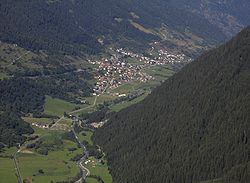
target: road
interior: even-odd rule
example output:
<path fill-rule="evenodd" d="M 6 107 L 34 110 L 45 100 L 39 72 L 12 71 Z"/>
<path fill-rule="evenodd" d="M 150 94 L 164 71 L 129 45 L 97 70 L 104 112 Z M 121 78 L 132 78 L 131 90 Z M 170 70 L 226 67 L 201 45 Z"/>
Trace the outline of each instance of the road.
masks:
<path fill-rule="evenodd" d="M 81 147 L 83 150 L 84 154 L 82 158 L 77 162 L 77 166 L 80 168 L 81 172 L 81 178 L 74 183 L 82 183 L 84 179 L 85 180 L 88 175 L 90 175 L 90 171 L 85 167 L 84 167 L 83 163 L 89 155 L 87 150 L 85 146 L 82 144 L 77 135 L 74 129 L 75 125 L 75 121 L 73 121 L 72 130 L 73 133 L 78 143 Z M 15 168 L 18 181 L 18 183 L 23 183 L 21 173 L 18 165 L 17 158 L 18 153 L 20 153 L 21 149 L 20 147 L 13 155 L 13 159 Z M 64 118 L 65 117 L 61 117 L 57 122 L 58 122 Z M 5 145 L 4 143 L 3 145 Z"/>
<path fill-rule="evenodd" d="M 74 183 L 82 183 L 84 179 L 85 180 L 88 175 L 90 175 L 90 171 L 85 167 L 84 167 L 83 163 L 89 155 L 87 150 L 85 146 L 82 144 L 77 135 L 74 129 L 75 123 L 75 121 L 73 121 L 72 130 L 77 141 L 83 150 L 84 154 L 84 156 L 77 162 L 77 166 L 80 168 L 81 172 L 81 178 Z M 22 150 L 20 149 L 14 153 L 13 158 L 18 179 L 18 183 L 23 183 L 19 167 L 18 166 L 17 157 L 16 159 L 17 154 Z M 88 108 L 94 107 L 96 104 L 98 96 L 96 96 L 94 101 L 92 105 L 85 108 L 80 109 L 75 111 L 73 111 L 67 114 L 72 114 Z M 50 128 L 56 127 L 56 126 L 60 121 L 64 119 L 64 116 L 63 116 L 54 123 Z M 4 143 L 3 145 L 5 145 Z"/>
<path fill-rule="evenodd" d="M 76 110 L 69 112 L 67 113 L 70 115 L 74 114 L 78 112 L 80 112 L 87 109 L 94 107 L 96 104 L 98 96 L 96 96 L 92 105 L 86 107 Z M 65 118 L 63 115 L 62 117 L 55 122 L 50 128 L 51 129 L 53 129 L 55 126 L 56 128 L 56 126 L 59 122 Z"/>
<path fill-rule="evenodd" d="M 12 60 L 11 64 L 8 65 L 7 67 L 8 67 L 14 64 L 24 56 L 30 53 L 30 51 L 25 52 L 23 55 L 22 55 L 17 58 Z"/>
<path fill-rule="evenodd" d="M 64 117 L 63 115 L 62 117 L 55 122 L 50 128 L 56 127 L 57 123 L 58 123 L 65 118 Z"/>
<path fill-rule="evenodd" d="M 81 171 L 81 178 L 74 183 L 82 183 L 82 180 L 85 180 L 88 175 L 90 175 L 90 171 L 85 167 L 84 167 L 82 163 L 84 162 L 89 155 L 89 154 L 86 148 L 81 142 L 78 137 L 74 129 L 75 125 L 75 121 L 73 121 L 72 130 L 73 133 L 78 143 L 81 147 L 83 150 L 84 154 L 82 158 L 77 162 L 77 164 Z"/>
<path fill-rule="evenodd" d="M 91 108 L 95 106 L 96 104 L 96 103 L 98 96 L 96 96 L 94 100 L 93 104 L 87 107 L 76 110 L 68 113 L 69 115 L 72 114 L 79 112 L 80 112 L 89 108 Z"/>
<path fill-rule="evenodd" d="M 76 110 L 68 113 L 69 114 L 74 114 L 78 112 L 80 112 L 89 108 L 91 108 L 95 106 L 97 101 L 98 95 L 97 95 L 94 100 L 93 104 L 87 107 Z M 107 89 L 108 89 L 109 85 L 107 85 L 104 90 L 103 90 L 101 94 L 104 94 Z M 111 83 L 113 80 L 112 78 Z"/>
<path fill-rule="evenodd" d="M 20 171 L 17 160 L 16 155 L 17 157 L 17 154 L 22 150 L 19 149 L 14 153 L 13 158 L 14 163 L 17 176 L 18 180 L 18 183 L 23 183 Z"/>
<path fill-rule="evenodd" d="M 89 155 L 87 150 L 85 146 L 82 144 L 77 135 L 74 129 L 75 124 L 75 120 L 74 122 L 73 120 L 72 131 L 78 143 L 81 147 L 83 150 L 84 154 L 82 158 L 77 162 L 77 166 L 80 168 L 81 172 L 81 178 L 74 183 L 82 183 L 84 179 L 85 180 L 88 175 L 90 175 L 90 171 L 85 167 L 84 167 L 83 163 Z M 20 147 L 13 155 L 13 160 L 15 168 L 18 181 L 18 183 L 23 183 L 21 173 L 18 164 L 17 157 L 18 153 L 20 153 L 22 148 Z M 64 119 L 64 116 L 62 116 L 52 127 L 54 126 L 63 119 Z M 7 145 L 1 142 L 0 142 L 1 144 L 5 145 Z"/>

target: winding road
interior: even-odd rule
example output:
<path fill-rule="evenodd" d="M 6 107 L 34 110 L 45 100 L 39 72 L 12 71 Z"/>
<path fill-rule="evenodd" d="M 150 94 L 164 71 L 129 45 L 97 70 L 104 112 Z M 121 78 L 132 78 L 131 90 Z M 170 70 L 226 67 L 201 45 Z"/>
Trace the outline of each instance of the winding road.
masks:
<path fill-rule="evenodd" d="M 83 166 L 82 162 L 84 162 L 89 155 L 89 154 L 86 148 L 81 142 L 78 137 L 74 129 L 76 121 L 74 120 L 73 119 L 72 131 L 78 143 L 81 147 L 83 149 L 84 153 L 83 157 L 77 162 L 77 164 L 81 171 L 81 178 L 74 183 L 82 183 L 82 180 L 85 180 L 88 175 L 90 175 L 90 171 L 85 167 Z"/>
<path fill-rule="evenodd" d="M 77 166 L 80 168 L 81 172 L 81 178 L 78 180 L 74 182 L 77 183 L 83 183 L 83 179 L 84 181 L 89 174 L 90 176 L 90 172 L 85 166 L 84 168 L 83 162 L 88 158 L 89 154 L 85 146 L 82 144 L 75 131 L 74 128 L 76 124 L 76 120 L 79 120 L 77 119 L 72 121 L 74 122 L 73 123 L 71 127 L 76 140 L 83 150 L 84 154 L 82 158 L 78 161 L 77 162 Z M 15 167 L 16 173 L 18 179 L 18 183 L 23 183 L 20 170 L 18 165 L 17 158 L 17 154 L 20 153 L 21 149 L 18 149 L 13 155 L 13 159 Z M 70 112 L 69 114 L 72 114 L 78 112 L 87 108 L 93 107 L 97 104 L 96 103 L 98 96 L 96 96 L 94 101 L 92 105 L 81 109 Z M 57 125 L 60 121 L 64 119 L 64 116 L 63 116 L 57 120 L 50 128 L 51 129 L 57 126 Z M 7 144 L 5 144 L 1 142 L 0 143 L 5 146 Z"/>
<path fill-rule="evenodd" d="M 74 183 L 83 183 L 83 179 L 84 181 L 89 174 L 90 176 L 90 172 L 85 166 L 84 168 L 83 162 L 88 158 L 89 154 L 85 146 L 82 144 L 75 131 L 74 128 L 76 124 L 76 120 L 73 120 L 73 123 L 71 127 L 72 127 L 72 131 L 76 140 L 83 150 L 84 154 L 82 158 L 78 161 L 77 162 L 77 166 L 80 168 L 81 172 L 81 178 Z M 19 152 L 20 154 L 21 149 L 20 147 L 13 155 L 13 160 L 15 168 L 18 181 L 18 183 L 23 183 L 21 173 L 18 165 L 17 156 Z M 59 119 L 59 121 L 63 119 L 63 117 Z"/>

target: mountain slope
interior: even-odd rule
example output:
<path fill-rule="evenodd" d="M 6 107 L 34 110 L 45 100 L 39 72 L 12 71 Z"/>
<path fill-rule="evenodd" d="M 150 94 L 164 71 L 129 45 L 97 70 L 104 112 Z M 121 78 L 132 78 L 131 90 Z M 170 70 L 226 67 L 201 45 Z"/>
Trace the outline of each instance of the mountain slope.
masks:
<path fill-rule="evenodd" d="M 81 53 L 95 54 L 101 52 L 104 47 L 108 45 L 118 45 L 123 47 L 127 47 L 141 49 L 149 46 L 149 43 L 156 41 L 163 41 L 164 45 L 175 47 L 177 46 L 188 52 L 197 54 L 205 48 L 213 46 L 226 39 L 228 35 L 232 35 L 236 32 L 243 26 L 250 22 L 247 18 L 244 22 L 240 22 L 238 27 L 228 26 L 223 24 L 219 25 L 208 18 L 214 14 L 214 10 L 213 5 L 208 4 L 208 10 L 213 9 L 207 13 L 198 7 L 205 5 L 204 2 L 200 0 L 195 3 L 183 0 L 176 1 L 168 0 L 154 0 L 156 1 L 145 0 L 141 1 L 137 0 L 133 1 L 127 0 L 123 1 L 111 0 L 104 1 L 100 0 L 87 0 L 83 1 L 79 0 L 70 1 L 66 0 L 39 0 L 35 1 L 27 0 L 22 1 L 8 0 L 4 0 L 0 2 L 0 40 L 18 44 L 23 47 L 34 50 L 48 50 L 52 52 L 62 52 L 72 54 L 83 54 Z M 236 9 L 240 18 L 246 17 L 244 12 L 250 10 L 248 1 L 240 0 L 245 2 L 246 6 Z M 219 5 L 220 9 L 215 12 L 223 13 L 228 4 Z M 230 15 L 235 9 L 226 12 Z M 228 27 L 226 32 L 222 30 L 227 26 Z M 224 17 L 220 21 L 227 21 Z"/>
<path fill-rule="evenodd" d="M 0 114 L 0 122 L 1 120 L 0 127 L 0 149 L 5 146 L 14 146 L 18 144 L 16 143 L 23 143 L 25 140 L 27 138 L 21 135 L 25 134 L 30 134 L 34 132 L 34 131 L 30 126 L 30 125 L 23 121 L 19 114 L 15 111 L 15 112 L 8 110 L 4 111 L 1 111 Z"/>
<path fill-rule="evenodd" d="M 114 115 L 104 127 L 96 132 L 95 137 L 96 142 L 103 147 L 107 154 L 113 178 L 115 183 L 136 182 L 150 183 L 155 182 L 163 182 L 194 183 L 207 180 L 218 179 L 223 182 L 238 183 L 247 183 L 250 179 L 250 144 L 249 140 L 250 132 L 250 44 L 250 27 L 240 33 L 228 43 L 203 55 L 199 59 L 185 67 L 178 73 L 152 92 L 144 101 Z"/>
<path fill-rule="evenodd" d="M 206 19 L 212 24 L 219 28 L 227 37 L 230 37 L 237 33 L 238 31 L 247 25 L 249 25 L 250 17 L 249 12 L 250 6 L 250 2 L 247 0 L 242 0 L 238 1 L 232 0 L 220 0 L 216 1 L 210 0 L 195 0 L 191 1 L 183 0 L 178 0 L 174 1 L 170 2 L 175 6 L 181 7 L 194 13 L 198 14 Z"/>

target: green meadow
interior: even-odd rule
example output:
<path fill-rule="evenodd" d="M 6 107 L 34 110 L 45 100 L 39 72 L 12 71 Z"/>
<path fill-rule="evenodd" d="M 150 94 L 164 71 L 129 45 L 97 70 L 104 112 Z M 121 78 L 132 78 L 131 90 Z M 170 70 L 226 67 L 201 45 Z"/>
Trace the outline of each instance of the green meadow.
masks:
<path fill-rule="evenodd" d="M 16 151 L 17 149 L 14 147 L 10 147 L 12 148 L 4 148 L 0 153 L 0 183 L 10 183 L 17 182 L 17 178 L 15 174 L 17 174 L 16 173 L 13 160 L 11 159 L 13 155 Z"/>
<path fill-rule="evenodd" d="M 134 99 L 134 100 L 126 102 L 119 104 L 113 105 L 110 110 L 111 111 L 115 112 L 119 112 L 121 110 L 126 108 L 139 102 L 143 100 L 148 94 L 145 94 L 141 96 Z"/>
<path fill-rule="evenodd" d="M 44 109 L 44 113 L 49 115 L 56 116 L 60 117 L 61 116 L 65 113 L 63 112 L 69 112 L 73 110 L 77 107 L 84 107 L 84 105 L 77 104 L 71 103 L 60 99 L 49 97 L 51 96 L 46 96 L 45 100 Z"/>
<path fill-rule="evenodd" d="M 87 183 L 99 183 L 95 178 L 87 177 L 86 180 Z"/>
<path fill-rule="evenodd" d="M 91 138 L 93 134 L 93 132 L 91 131 L 82 131 L 84 132 L 80 132 L 78 136 L 81 142 L 82 141 L 86 141 L 91 145 L 93 145 L 93 140 L 92 142 Z"/>
<path fill-rule="evenodd" d="M 37 123 L 41 123 L 48 124 L 52 122 L 52 119 L 50 118 L 39 118 L 27 117 L 23 117 L 23 120 L 31 124 L 34 123 L 39 122 Z"/>
<path fill-rule="evenodd" d="M 83 161 L 83 165 L 90 170 L 90 173 L 91 176 L 87 178 L 86 181 L 88 183 L 98 183 L 98 182 L 95 178 L 91 177 L 92 176 L 98 176 L 106 183 L 112 183 L 112 178 L 108 169 L 107 161 L 104 159 L 99 160 L 93 157 L 89 157 L 84 163 Z M 93 145 L 93 142 L 91 138 L 93 134 L 93 131 L 89 130 L 84 130 L 78 134 L 78 136 L 81 141 L 85 140 L 86 141 L 91 145 Z"/>
<path fill-rule="evenodd" d="M 87 162 L 89 163 L 85 164 L 86 168 L 87 168 L 91 171 L 90 172 L 91 175 L 95 175 L 101 177 L 102 180 L 106 183 L 112 183 L 112 178 L 110 174 L 108 169 L 107 162 L 104 160 L 103 159 L 104 164 L 103 164 L 98 160 L 93 157 L 89 157 Z"/>
<path fill-rule="evenodd" d="M 71 103 L 72 102 L 67 102 L 67 101 L 56 98 L 50 97 L 51 96 L 46 96 L 45 100 L 44 109 L 44 113 L 49 115 L 56 116 L 62 116 L 64 112 L 70 112 L 76 108 L 77 107 L 84 107 L 84 105 Z"/>
<path fill-rule="evenodd" d="M 42 183 L 54 181 L 54 182 L 59 181 L 68 181 L 75 177 L 79 172 L 79 168 L 75 165 L 77 164 L 69 159 L 73 158 L 76 155 L 82 153 L 82 149 L 78 148 L 74 142 L 66 140 L 64 140 L 62 149 L 59 149 L 54 151 L 50 151 L 47 156 L 41 155 L 33 151 L 33 153 L 20 153 L 18 160 L 21 173 L 24 179 L 32 179 L 33 183 Z M 48 142 L 51 137 L 45 137 L 45 143 Z M 74 148 L 78 149 L 72 152 L 68 150 L 69 148 Z M 41 173 L 41 169 L 42 171 L 44 173 Z"/>
<path fill-rule="evenodd" d="M 1 163 L 0 170 L 0 183 L 13 183 L 17 182 L 17 176 L 16 178 L 15 173 L 16 173 L 13 160 L 9 158 L 1 158 L 0 156 L 0 165 Z"/>
<path fill-rule="evenodd" d="M 71 161 L 71 157 L 72 158 L 79 154 L 82 154 L 82 149 L 77 147 L 76 143 L 72 141 L 63 139 L 64 131 L 54 131 L 33 127 L 35 131 L 42 143 L 40 146 L 44 146 L 53 147 L 53 150 L 50 150 L 47 156 L 36 153 L 38 152 L 34 149 L 23 149 L 19 154 L 18 152 L 17 158 L 22 178 L 27 180 L 33 183 L 47 183 L 61 181 L 68 181 L 75 177 L 80 171 L 78 167 L 75 162 Z M 11 156 L 15 153 L 17 149 L 13 147 L 14 148 L 4 148 L 4 151 L 0 152 L 0 164 L 1 162 L 0 171 L 0 183 L 10 183 L 17 182 L 16 173 L 14 165 Z M 32 121 L 34 119 L 27 119 Z M 74 149 L 73 151 L 69 149 Z"/>

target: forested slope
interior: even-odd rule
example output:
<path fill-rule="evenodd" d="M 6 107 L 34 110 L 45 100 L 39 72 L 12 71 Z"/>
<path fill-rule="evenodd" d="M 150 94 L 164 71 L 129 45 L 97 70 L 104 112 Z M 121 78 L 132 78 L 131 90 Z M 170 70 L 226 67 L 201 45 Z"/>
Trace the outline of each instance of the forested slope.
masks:
<path fill-rule="evenodd" d="M 115 183 L 151 183 L 155 182 L 182 183 L 195 183 L 207 180 L 218 179 L 222 182 L 237 183 L 248 183 L 250 179 L 250 101 L 250 28 L 247 28 L 225 45 L 202 55 L 199 59 L 188 65 L 179 72 L 156 89 L 142 102 L 126 109 L 113 116 L 106 125 L 95 133 L 95 142 L 102 146 L 107 154 L 112 176 Z"/>
<path fill-rule="evenodd" d="M 64 0 L 57 1 L 51 0 L 38 0 L 34 1 L 30 0 L 17 1 L 13 0 L 4 0 L 0 2 L 0 39 L 7 42 L 16 43 L 25 48 L 35 50 L 46 50 L 52 52 L 61 52 L 69 54 L 79 54 L 84 53 L 95 54 L 100 52 L 105 45 L 115 44 L 123 47 L 140 48 L 147 47 L 150 42 L 157 41 L 164 39 L 167 44 L 176 45 L 178 41 L 186 41 L 184 40 L 194 41 L 194 45 L 201 46 L 214 45 L 226 39 L 226 35 L 216 26 L 209 22 L 206 18 L 186 9 L 185 6 L 191 4 L 187 2 L 182 3 L 182 6 L 169 0 L 165 1 L 161 0 L 151 1 L 147 0 L 139 1 L 140 0 L 133 1 L 127 0 L 123 1 L 109 0 L 104 1 L 100 0 L 87 0 L 83 1 L 79 0 L 72 1 Z M 172 42 L 175 38 L 177 40 Z"/>
<path fill-rule="evenodd" d="M 18 112 L 12 110 L 6 109 L 5 111 L 1 111 L 0 114 L 0 122 L 1 120 L 0 127 L 0 150 L 2 146 L 3 147 L 4 147 L 3 144 L 7 146 L 13 146 L 18 145 L 15 143 L 23 143 L 26 138 L 22 135 L 25 134 L 29 134 L 33 133 L 33 130 L 28 123 L 24 122 Z"/>
<path fill-rule="evenodd" d="M 175 6 L 181 7 L 193 12 L 202 16 L 212 24 L 214 25 L 222 31 L 225 35 L 230 36 L 234 36 L 238 31 L 244 27 L 244 26 L 249 25 L 250 19 L 249 8 L 250 10 L 250 2 L 247 0 L 239 0 L 241 1 L 233 0 L 216 0 L 218 1 L 210 0 L 171 0 L 171 3 Z"/>
<path fill-rule="evenodd" d="M 77 102 L 69 93 L 73 91 L 76 95 L 80 87 L 85 92 L 81 92 L 81 96 L 88 95 L 91 90 L 84 82 L 75 78 L 74 73 L 69 73 L 68 75 L 64 75 L 64 78 L 59 77 L 54 79 L 54 78 L 47 79 L 47 78 L 34 79 L 24 78 L 19 78 L 15 77 L 8 79 L 0 80 L 0 141 L 7 145 L 12 146 L 17 142 L 22 142 L 26 139 L 21 135 L 28 133 L 32 133 L 33 131 L 29 124 L 23 121 L 21 117 L 28 114 L 32 114 L 34 118 L 35 117 L 53 117 L 44 114 L 44 109 L 45 95 L 60 98 L 68 101 Z M 71 83 L 72 80 L 75 80 L 74 83 Z M 75 87 L 76 84 L 79 87 Z"/>

